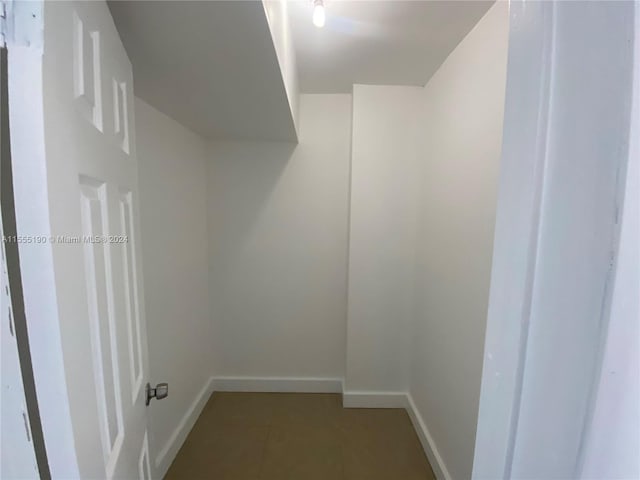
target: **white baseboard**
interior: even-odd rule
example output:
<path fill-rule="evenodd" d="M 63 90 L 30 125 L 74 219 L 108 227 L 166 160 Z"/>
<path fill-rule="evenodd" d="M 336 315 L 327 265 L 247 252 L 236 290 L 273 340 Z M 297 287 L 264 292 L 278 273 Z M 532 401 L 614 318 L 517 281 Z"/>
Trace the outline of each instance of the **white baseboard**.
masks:
<path fill-rule="evenodd" d="M 404 392 L 379 392 L 357 391 L 345 391 L 343 394 L 343 408 L 407 408 L 407 394 Z"/>
<path fill-rule="evenodd" d="M 308 393 L 342 393 L 342 379 L 338 378 L 324 378 L 266 377 L 213 377 L 213 391 L 230 392 L 285 392 Z"/>
<path fill-rule="evenodd" d="M 163 478 L 166 474 L 169 468 L 201 413 L 209 398 L 212 392 L 213 379 L 209 378 L 194 400 L 162 449 L 158 454 L 155 461 L 156 478 Z"/>
<path fill-rule="evenodd" d="M 445 464 L 437 449 L 434 441 L 428 430 L 426 425 L 415 404 L 410 393 L 406 394 L 407 405 L 406 409 L 417 433 L 424 450 L 438 480 L 451 480 L 451 477 Z"/>

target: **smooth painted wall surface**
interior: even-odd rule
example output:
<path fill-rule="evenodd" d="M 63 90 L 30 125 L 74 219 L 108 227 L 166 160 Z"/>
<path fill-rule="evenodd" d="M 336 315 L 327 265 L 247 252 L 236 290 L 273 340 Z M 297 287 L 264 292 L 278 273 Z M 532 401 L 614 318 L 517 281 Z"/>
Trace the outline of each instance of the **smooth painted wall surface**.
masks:
<path fill-rule="evenodd" d="M 136 129 L 138 146 L 143 263 L 151 384 L 165 381 L 169 383 L 169 396 L 161 401 L 155 401 L 149 406 L 151 451 L 155 456 L 162 451 L 181 420 L 208 381 L 212 373 L 211 339 L 212 335 L 208 301 L 207 196 L 207 175 L 204 140 L 137 98 L 135 104 Z"/>
<path fill-rule="evenodd" d="M 260 377 L 342 378 L 344 372 L 345 342 L 349 165 L 351 130 L 351 95 L 300 95 L 299 144 L 258 142 L 212 143 L 208 151 L 210 279 L 211 312 L 214 330 L 215 372 L 217 376 Z"/>
<path fill-rule="evenodd" d="M 299 131 L 299 87 L 295 48 L 291 29 L 288 0 L 263 0 L 265 11 L 275 50 L 278 60 L 295 128 L 297 134 Z"/>
<path fill-rule="evenodd" d="M 421 87 L 355 85 L 353 92 L 353 118 L 348 300 L 347 367 L 345 382 L 345 392 L 405 392 L 408 387 L 410 334 L 409 329 L 412 314 L 413 266 L 415 247 L 416 207 L 417 114 L 422 92 Z"/>
<path fill-rule="evenodd" d="M 416 262 L 416 312 L 412 333 L 412 357 L 410 393 L 452 478 L 463 480 L 471 477 L 479 399 L 491 264 L 500 155 L 501 150 L 508 35 L 508 7 L 506 2 L 497 2 L 448 58 L 422 91 L 422 117 L 420 124 L 422 180 Z"/>

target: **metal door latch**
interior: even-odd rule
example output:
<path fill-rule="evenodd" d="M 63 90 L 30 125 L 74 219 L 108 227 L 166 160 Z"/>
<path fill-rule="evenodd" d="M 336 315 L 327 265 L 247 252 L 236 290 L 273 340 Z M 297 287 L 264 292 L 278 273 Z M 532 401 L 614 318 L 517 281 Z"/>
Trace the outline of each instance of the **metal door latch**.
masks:
<path fill-rule="evenodd" d="M 159 400 L 166 398 L 168 395 L 168 383 L 161 383 L 157 384 L 155 388 L 151 387 L 150 383 L 146 383 L 146 405 L 148 406 L 152 398 L 155 398 Z"/>

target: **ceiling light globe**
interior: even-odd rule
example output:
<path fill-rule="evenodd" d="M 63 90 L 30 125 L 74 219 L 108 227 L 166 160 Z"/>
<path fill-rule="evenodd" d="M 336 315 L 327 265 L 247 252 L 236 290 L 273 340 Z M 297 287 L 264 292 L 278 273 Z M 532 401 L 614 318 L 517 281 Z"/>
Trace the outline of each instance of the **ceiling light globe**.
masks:
<path fill-rule="evenodd" d="M 320 2 L 316 2 L 314 6 L 313 15 L 312 19 L 313 23 L 316 27 L 321 28 L 325 25 L 325 19 L 326 21 L 324 5 Z"/>

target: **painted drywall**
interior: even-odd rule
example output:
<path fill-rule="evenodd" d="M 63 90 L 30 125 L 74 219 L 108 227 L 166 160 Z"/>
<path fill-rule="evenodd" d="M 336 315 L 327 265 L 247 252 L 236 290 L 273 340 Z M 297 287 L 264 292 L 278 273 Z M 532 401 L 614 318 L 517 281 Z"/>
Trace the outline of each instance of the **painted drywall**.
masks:
<path fill-rule="evenodd" d="M 351 131 L 351 95 L 302 95 L 300 99 L 299 122 L 299 144 L 256 142 L 212 142 L 208 151 L 210 280 L 211 312 L 214 330 L 215 375 L 230 377 L 341 378 L 344 373 L 349 162 Z"/>
<path fill-rule="evenodd" d="M 272 38 L 289 104 L 295 128 L 297 133 L 299 126 L 298 109 L 299 107 L 299 90 L 297 62 L 290 22 L 289 3 L 287 0 L 263 0 L 268 23 Z"/>
<path fill-rule="evenodd" d="M 514 401 L 519 389 L 521 339 L 526 335 L 527 322 L 523 321 L 530 309 L 530 289 L 536 257 L 541 193 L 543 189 L 544 172 L 540 162 L 546 139 L 549 80 L 551 69 L 549 60 L 551 24 L 548 14 L 553 5 L 549 2 L 529 2 L 525 0 L 512 0 L 509 5 L 509 42 L 507 84 L 505 95 L 503 141 L 497 203 L 491 278 L 481 388 L 472 479 L 506 478 L 512 422 L 517 405 Z"/>
<path fill-rule="evenodd" d="M 497 2 L 451 54 L 421 92 L 422 114 L 418 129 L 421 140 L 420 164 L 422 180 L 416 258 L 415 316 L 412 333 L 410 393 L 443 461 L 445 470 L 455 479 L 470 478 L 472 469 L 489 289 L 505 93 L 508 28 L 508 8 L 506 2 Z"/>
<path fill-rule="evenodd" d="M 353 91 L 352 167 L 350 205 L 347 358 L 345 392 L 406 392 L 408 387 L 410 333 L 408 326 L 411 320 L 413 268 L 416 216 L 415 180 L 417 153 L 417 114 L 422 92 L 421 87 L 355 85 Z"/>
<path fill-rule="evenodd" d="M 297 141 L 296 129 L 278 53 L 262 1 L 193 1 L 131 2 L 109 1 L 108 5 L 134 69 L 136 95 L 198 134 L 214 139 Z"/>
<path fill-rule="evenodd" d="M 350 93 L 354 83 L 373 85 L 409 85 L 422 87 L 435 72 L 446 58 L 493 4 L 492 0 L 422 1 L 379 0 L 357 1 L 325 0 L 326 24 L 323 28 L 317 28 L 312 22 L 314 0 L 287 2 L 291 17 L 293 40 L 297 55 L 301 91 L 305 93 Z"/>
<path fill-rule="evenodd" d="M 212 374 L 211 340 L 212 336 L 208 297 L 207 196 L 205 141 L 141 100 L 136 99 L 135 109 L 140 185 L 140 210 L 147 327 L 151 383 L 169 382 L 169 397 L 160 401 L 154 401 L 149 408 L 150 449 L 154 456 L 166 450 L 184 417 Z"/>

